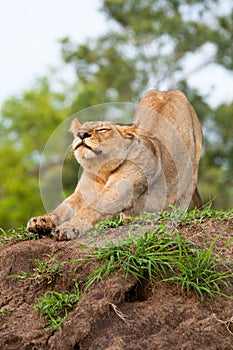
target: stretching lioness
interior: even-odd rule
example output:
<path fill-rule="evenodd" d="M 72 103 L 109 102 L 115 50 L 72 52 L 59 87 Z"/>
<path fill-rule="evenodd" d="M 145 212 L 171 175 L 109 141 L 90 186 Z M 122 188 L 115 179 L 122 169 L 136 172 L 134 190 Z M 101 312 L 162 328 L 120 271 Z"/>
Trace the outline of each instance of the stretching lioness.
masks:
<path fill-rule="evenodd" d="M 71 130 L 74 136 L 72 147 L 76 158 L 84 170 L 74 193 L 66 199 L 52 212 L 39 217 L 31 218 L 27 225 L 29 231 L 44 234 L 51 232 L 59 240 L 76 238 L 90 228 L 97 222 L 112 217 L 117 214 L 134 215 L 143 211 L 153 212 L 162 210 L 170 205 L 174 205 L 187 208 L 192 197 L 197 208 L 201 206 L 201 200 L 197 190 L 198 165 L 202 148 L 202 133 L 200 124 L 193 108 L 183 93 L 177 90 L 167 92 L 149 91 L 143 97 L 137 109 L 132 125 L 121 125 L 110 122 L 87 122 L 82 124 L 75 118 L 72 123 Z"/>

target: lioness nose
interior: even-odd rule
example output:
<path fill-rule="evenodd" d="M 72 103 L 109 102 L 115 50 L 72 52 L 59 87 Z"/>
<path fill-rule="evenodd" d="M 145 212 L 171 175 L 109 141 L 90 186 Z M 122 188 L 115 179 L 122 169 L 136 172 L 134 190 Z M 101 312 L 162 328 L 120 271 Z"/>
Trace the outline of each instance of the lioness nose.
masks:
<path fill-rule="evenodd" d="M 82 139 L 82 140 L 91 136 L 91 134 L 86 131 L 79 131 L 77 134 L 78 137 Z"/>

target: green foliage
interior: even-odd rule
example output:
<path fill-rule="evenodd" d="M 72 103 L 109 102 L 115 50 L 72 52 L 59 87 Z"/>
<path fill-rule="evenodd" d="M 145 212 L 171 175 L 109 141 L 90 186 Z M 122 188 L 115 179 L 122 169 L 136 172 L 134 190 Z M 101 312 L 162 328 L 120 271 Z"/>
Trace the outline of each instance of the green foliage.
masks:
<path fill-rule="evenodd" d="M 130 228 L 147 224 L 168 222 L 172 223 L 173 227 L 178 227 L 182 225 L 189 225 L 204 222 L 205 219 L 210 218 L 218 218 L 219 220 L 228 218 L 233 217 L 233 209 L 226 211 L 222 210 L 220 211 L 212 209 L 212 203 L 206 205 L 202 210 L 196 209 L 185 211 L 184 212 L 182 208 L 178 208 L 174 206 L 170 206 L 170 210 L 167 210 L 156 213 L 152 213 L 144 212 L 137 215 L 133 217 L 129 217 L 125 218 L 121 215 L 118 215 L 110 219 L 108 219 L 98 222 L 89 232 L 90 235 L 94 233 L 103 234 L 105 229 L 113 228 L 117 228 L 127 223 Z"/>
<path fill-rule="evenodd" d="M 122 270 L 126 275 L 131 274 L 139 280 L 149 277 L 151 281 L 155 277 L 159 277 L 163 281 L 174 281 L 179 282 L 184 289 L 188 291 L 191 289 L 195 290 L 199 296 L 203 297 L 207 295 L 211 297 L 215 294 L 223 295 L 221 288 L 220 282 L 224 283 L 225 287 L 229 285 L 229 279 L 233 277 L 232 269 L 227 269 L 224 262 L 218 259 L 223 249 L 215 255 L 213 251 L 214 246 L 218 237 L 214 239 L 209 248 L 198 249 L 194 245 L 187 241 L 180 234 L 171 235 L 165 232 L 166 225 L 162 225 L 153 232 L 148 232 L 142 237 L 136 240 L 132 239 L 117 245 L 113 244 L 105 248 L 97 249 L 91 258 L 95 258 L 100 262 L 100 267 L 95 271 L 90 274 L 86 286 L 87 289 L 96 281 L 100 280 L 112 273 L 117 273 Z M 224 248 L 231 244 L 233 239 L 229 239 Z"/>
<path fill-rule="evenodd" d="M 26 223 L 29 218 L 38 214 L 38 215 L 44 211 L 40 198 L 38 178 L 42 152 L 49 137 L 54 130 L 67 116 L 67 110 L 65 107 L 65 98 L 63 94 L 56 93 L 51 89 L 48 79 L 43 78 L 39 80 L 31 90 L 26 91 L 20 96 L 10 98 L 4 104 L 1 111 L 0 140 L 0 155 L 3 166 L 0 175 L 0 198 L 1 202 L 0 213 L 0 218 L 1 226 L 5 229 L 12 227 L 17 227 Z"/>
<path fill-rule="evenodd" d="M 35 234 L 27 231 L 28 230 L 24 227 L 20 227 L 22 228 L 5 230 L 1 228 L 0 229 L 0 245 L 3 244 L 4 244 L 10 241 L 16 241 L 33 240 L 38 239 L 38 235 Z"/>
<path fill-rule="evenodd" d="M 121 215 L 118 215 L 110 219 L 103 220 L 97 223 L 95 226 L 98 230 L 99 227 L 101 229 L 116 228 L 122 225 L 125 221 Z"/>
<path fill-rule="evenodd" d="M 152 278 L 152 272 L 161 277 L 166 273 L 167 269 L 172 268 L 171 262 L 178 255 L 178 251 L 174 247 L 174 242 L 171 237 L 165 234 L 166 225 L 160 225 L 154 233 L 148 232 L 143 236 L 135 240 L 132 236 L 126 241 L 120 242 L 116 245 L 112 243 L 109 246 L 98 249 L 97 248 L 91 258 L 95 257 L 100 262 L 100 267 L 90 275 L 87 284 L 88 288 L 95 280 L 100 280 L 104 277 L 114 272 L 124 271 L 126 275 L 130 274 L 139 279 L 146 277 Z"/>
<path fill-rule="evenodd" d="M 129 37 L 133 43 L 138 45 L 139 48 L 153 44 L 163 52 L 155 53 L 153 57 L 150 52 L 144 51 L 141 57 L 150 58 L 159 57 L 155 65 L 159 63 L 160 67 L 163 67 L 163 61 L 169 70 L 166 59 L 173 63 L 172 68 L 176 68 L 175 63 L 180 66 L 182 58 L 188 53 L 192 54 L 200 49 L 205 43 L 210 43 L 216 46 L 217 53 L 209 58 L 208 61 L 212 59 L 229 69 L 233 69 L 232 58 L 232 47 L 229 49 L 229 40 L 232 29 L 232 6 L 230 6 L 228 13 L 223 16 L 219 10 L 221 2 L 217 0 L 211 1 L 183 1 L 179 0 L 175 1 L 159 1 L 151 0 L 147 1 L 123 0 L 118 1 L 112 0 L 104 0 L 102 10 L 109 18 L 113 20 L 119 25 L 119 29 Z M 166 50 L 170 44 L 170 50 Z M 171 69 L 174 73 L 176 69 Z M 172 56 L 170 54 L 172 48 Z"/>
<path fill-rule="evenodd" d="M 220 282 L 228 288 L 230 284 L 229 279 L 233 277 L 232 271 L 230 267 L 227 269 L 224 261 L 218 260 L 225 247 L 229 246 L 233 242 L 233 238 L 229 239 L 225 245 L 219 250 L 217 254 L 213 254 L 213 249 L 219 236 L 217 236 L 212 242 L 208 249 L 205 245 L 201 250 L 196 248 L 189 251 L 185 245 L 179 245 L 180 255 L 179 260 L 175 264 L 175 275 L 165 279 L 165 281 L 179 282 L 183 288 L 188 291 L 193 288 L 202 299 L 206 295 L 212 297 L 216 294 L 223 295 L 221 288 Z M 227 264 L 233 264 L 233 263 L 233 262 Z"/>
<path fill-rule="evenodd" d="M 70 294 L 55 292 L 57 291 L 50 291 L 46 292 L 42 298 L 38 298 L 37 303 L 34 308 L 35 310 L 40 312 L 45 318 L 47 322 L 46 325 L 46 330 L 54 330 L 52 331 L 60 330 L 64 321 L 68 315 L 68 310 L 72 308 L 75 303 L 79 300 L 80 296 L 78 285 L 76 283 L 74 292 Z"/>

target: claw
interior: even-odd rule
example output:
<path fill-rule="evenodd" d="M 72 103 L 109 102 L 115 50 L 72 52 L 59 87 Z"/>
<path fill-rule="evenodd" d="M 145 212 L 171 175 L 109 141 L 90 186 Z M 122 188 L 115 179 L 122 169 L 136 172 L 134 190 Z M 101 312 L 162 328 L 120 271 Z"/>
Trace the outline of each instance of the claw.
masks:
<path fill-rule="evenodd" d="M 77 236 L 79 234 L 79 230 L 77 228 L 73 228 L 72 230 L 75 235 Z"/>
<path fill-rule="evenodd" d="M 57 240 L 61 241 L 68 240 L 76 239 L 78 237 L 79 231 L 78 229 L 71 226 L 68 225 L 70 224 L 65 224 L 64 227 L 61 226 L 57 228 L 54 228 L 51 233 L 52 237 L 53 237 Z"/>

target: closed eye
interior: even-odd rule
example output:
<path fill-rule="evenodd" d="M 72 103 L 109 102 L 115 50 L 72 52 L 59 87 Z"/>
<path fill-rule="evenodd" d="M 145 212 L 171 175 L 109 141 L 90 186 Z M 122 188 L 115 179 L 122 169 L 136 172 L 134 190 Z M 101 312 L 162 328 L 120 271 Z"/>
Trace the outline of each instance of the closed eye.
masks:
<path fill-rule="evenodd" d="M 96 131 L 101 132 L 108 131 L 112 129 L 106 128 L 99 128 L 101 129 L 96 129 Z"/>

